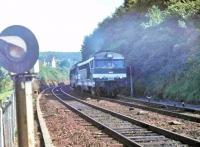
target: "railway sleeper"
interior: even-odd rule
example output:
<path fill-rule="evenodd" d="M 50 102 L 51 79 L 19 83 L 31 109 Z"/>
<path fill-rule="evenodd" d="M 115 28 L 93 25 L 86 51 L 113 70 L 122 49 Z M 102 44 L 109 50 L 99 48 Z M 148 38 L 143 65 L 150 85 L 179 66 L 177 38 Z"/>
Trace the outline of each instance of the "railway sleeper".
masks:
<path fill-rule="evenodd" d="M 142 133 L 144 132 L 136 133 L 129 132 L 125 133 L 120 133 L 128 137 L 135 136 L 140 136 L 138 135 L 143 136 L 154 136 L 158 134 L 150 132 L 148 133 Z"/>
<path fill-rule="evenodd" d="M 138 133 L 152 133 L 152 131 L 144 130 L 136 130 L 138 131 L 134 130 L 121 130 L 117 132 L 124 134 L 122 133 L 133 133 L 131 134 Z"/>
<path fill-rule="evenodd" d="M 171 142 L 161 141 L 158 141 L 154 142 L 144 142 L 140 144 L 144 147 L 161 147 L 159 146 L 166 147 L 172 147 L 177 146 L 179 145 Z"/>
<path fill-rule="evenodd" d="M 92 117 L 96 119 L 100 119 L 105 118 L 105 116 L 93 115 L 89 115 Z"/>
<path fill-rule="evenodd" d="M 115 125 L 120 125 L 127 126 L 131 124 L 129 123 L 117 122 L 115 122 Z M 112 119 L 111 121 L 106 123 L 108 125 L 112 125 L 113 123 Z M 105 122 L 106 118 L 105 120 L 102 120 L 102 122 Z M 99 121 L 100 121 L 100 120 L 99 119 Z"/>
<path fill-rule="evenodd" d="M 132 127 L 130 128 L 122 128 L 124 127 L 120 128 L 114 128 L 112 129 L 118 132 L 127 130 L 130 131 L 144 130 L 144 129 L 138 126 L 133 128 Z"/>
<path fill-rule="evenodd" d="M 148 142 L 159 141 L 160 140 L 165 141 L 170 140 L 164 136 L 159 136 L 161 135 L 157 136 L 140 136 L 128 137 L 128 138 L 137 142 Z"/>

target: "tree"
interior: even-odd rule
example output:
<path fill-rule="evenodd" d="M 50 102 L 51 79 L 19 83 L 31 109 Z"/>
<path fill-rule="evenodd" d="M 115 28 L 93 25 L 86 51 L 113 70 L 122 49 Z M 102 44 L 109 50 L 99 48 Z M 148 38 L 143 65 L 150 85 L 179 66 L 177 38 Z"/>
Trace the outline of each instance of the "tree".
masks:
<path fill-rule="evenodd" d="M 125 0 L 124 3 L 124 7 L 128 10 L 130 10 L 133 6 L 138 0 Z"/>
<path fill-rule="evenodd" d="M 146 28 L 151 27 L 157 25 L 158 25 L 164 21 L 167 14 L 167 12 L 163 11 L 160 10 L 158 6 L 153 5 L 152 8 L 149 9 L 146 15 L 149 19 L 150 20 L 146 23 L 141 24 Z"/>
<path fill-rule="evenodd" d="M 63 60 L 58 63 L 60 68 L 69 68 L 70 67 L 70 63 L 66 60 Z"/>
<path fill-rule="evenodd" d="M 169 15 L 177 15 L 183 19 L 187 19 L 192 16 L 194 16 L 194 15 L 199 13 L 200 11 L 200 0 L 170 0 L 168 3 L 168 7 L 167 11 L 171 14 Z"/>

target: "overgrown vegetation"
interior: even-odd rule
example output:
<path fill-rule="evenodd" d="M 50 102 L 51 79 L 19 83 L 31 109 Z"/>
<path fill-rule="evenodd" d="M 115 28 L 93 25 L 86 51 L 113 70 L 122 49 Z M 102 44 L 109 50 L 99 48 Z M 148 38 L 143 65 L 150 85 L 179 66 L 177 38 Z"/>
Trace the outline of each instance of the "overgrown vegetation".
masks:
<path fill-rule="evenodd" d="M 174 98 L 179 100 L 183 99 L 190 101 L 200 102 L 200 67 L 200 0 L 125 0 L 123 5 L 116 10 L 112 17 L 106 18 L 90 36 L 85 37 L 82 48 L 82 54 L 83 60 L 88 59 L 89 56 L 100 50 L 109 50 L 121 53 L 126 57 L 127 66 L 134 65 L 135 85 L 135 91 L 137 95 L 144 95 L 149 94 L 157 96 L 161 98 Z"/>
<path fill-rule="evenodd" d="M 66 82 L 64 81 L 68 80 L 68 69 L 54 68 L 53 68 L 49 66 L 47 66 L 41 65 L 40 68 L 40 79 L 46 83 L 51 84 L 51 83 L 53 84 L 61 82 Z"/>
<path fill-rule="evenodd" d="M 69 76 L 69 70 L 72 65 L 80 61 L 81 59 L 81 53 L 79 52 L 41 52 L 40 55 L 39 59 L 41 64 L 40 67 L 40 77 L 42 81 L 48 84 L 54 84 L 67 81 Z M 56 68 L 52 68 L 52 59 L 54 58 L 56 62 Z"/>

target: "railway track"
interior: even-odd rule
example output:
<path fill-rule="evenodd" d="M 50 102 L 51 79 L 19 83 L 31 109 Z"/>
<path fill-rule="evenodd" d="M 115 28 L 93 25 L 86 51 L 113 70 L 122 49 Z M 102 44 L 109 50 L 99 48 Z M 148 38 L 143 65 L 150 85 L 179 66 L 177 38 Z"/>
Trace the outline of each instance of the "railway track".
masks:
<path fill-rule="evenodd" d="M 170 106 L 160 105 L 155 107 L 154 105 L 150 106 L 149 107 L 148 102 L 144 103 L 138 103 L 138 101 L 135 101 L 130 99 L 126 100 L 120 99 L 102 98 L 102 97 L 99 99 L 106 100 L 112 102 L 113 102 L 127 106 L 133 107 L 149 111 L 155 112 L 161 114 L 178 118 L 191 121 L 194 122 L 200 123 L 200 113 L 196 111 L 195 110 L 182 108 Z"/>
<path fill-rule="evenodd" d="M 116 139 L 123 143 L 124 145 L 131 146 L 189 146 L 200 146 L 200 142 L 197 140 L 186 137 L 154 126 L 148 124 L 134 119 L 108 110 L 106 109 L 89 104 L 71 95 L 70 95 L 58 87 L 53 89 L 52 88 L 52 93 L 57 97 L 59 101 L 72 110 L 77 113 L 85 119 L 111 136 Z"/>
<path fill-rule="evenodd" d="M 161 106 L 161 108 L 166 107 L 171 108 L 177 110 L 181 110 L 187 112 L 191 112 L 195 113 L 200 114 L 200 109 L 199 109 L 196 107 L 192 108 L 192 107 L 186 105 L 182 106 L 180 104 L 176 103 L 172 104 L 173 103 L 169 104 L 165 104 L 158 102 L 156 102 L 152 100 L 148 99 L 146 100 L 137 98 L 137 99 L 130 98 L 123 96 L 119 96 L 119 99 L 123 99 L 127 101 L 130 101 L 138 103 L 147 105 L 160 108 Z"/>
<path fill-rule="evenodd" d="M 146 102 L 148 101 L 143 101 L 127 98 L 119 98 L 121 97 L 114 99 L 114 98 L 96 97 L 95 98 L 97 99 L 104 100 L 116 103 L 127 106 L 145 110 L 148 111 L 150 111 L 165 115 L 182 119 L 187 120 L 194 122 L 200 123 L 200 111 L 199 111 L 196 109 L 189 108 L 177 107 L 170 105 L 154 104 Z M 94 98 L 94 96 L 90 95 L 90 97 Z"/>
<path fill-rule="evenodd" d="M 114 146 L 121 147 L 124 145 L 119 143 L 120 142 L 116 140 L 104 133 L 93 125 L 85 120 L 79 116 L 68 111 L 68 109 L 64 110 L 65 115 L 61 115 L 64 106 L 53 96 L 51 92 L 52 88 L 51 86 L 51 88 L 47 88 L 40 93 L 37 99 L 37 112 L 38 124 L 40 128 L 41 132 L 41 137 L 43 144 L 42 146 L 48 147 L 63 146 L 63 145 L 68 146 L 79 145 L 83 141 L 85 142 L 80 146 Z M 59 121 L 55 121 L 56 125 L 53 125 L 54 129 L 48 127 L 52 125 L 52 123 L 50 117 L 55 117 L 52 120 L 56 118 Z M 76 139 L 77 136 L 81 136 L 81 134 L 84 134 L 84 138 L 83 136 L 78 142 Z M 59 105 L 54 105 L 57 103 L 52 103 L 52 100 L 58 101 L 56 102 L 61 104 Z M 76 125 L 73 123 L 69 126 L 70 120 L 73 120 L 73 122 L 77 123 Z M 73 129 L 68 132 L 68 129 L 64 128 L 72 127 L 73 125 Z M 53 106 L 48 107 L 49 109 L 44 108 L 49 104 Z M 66 134 L 67 132 L 70 134 L 66 139 Z M 65 116 L 70 115 L 70 118 Z M 49 98 L 50 99 L 50 103 L 48 102 Z M 57 133 L 59 133 L 58 137 L 57 137 Z M 79 127 L 75 126 L 78 124 Z M 65 122 L 66 123 L 61 123 L 61 122 Z M 67 140 L 70 138 L 70 141 Z M 52 134 L 56 134 L 56 135 L 52 135 Z M 81 133 L 79 132 L 84 131 Z M 88 133 L 91 132 L 91 134 Z"/>

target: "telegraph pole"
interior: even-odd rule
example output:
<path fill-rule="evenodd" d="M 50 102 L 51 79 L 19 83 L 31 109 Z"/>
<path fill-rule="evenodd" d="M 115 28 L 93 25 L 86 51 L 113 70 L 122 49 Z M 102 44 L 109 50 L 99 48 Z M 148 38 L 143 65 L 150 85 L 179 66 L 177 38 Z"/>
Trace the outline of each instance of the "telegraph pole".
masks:
<path fill-rule="evenodd" d="M 132 66 L 129 67 L 130 73 L 130 88 L 131 86 L 130 96 L 133 97 L 133 83 L 132 70 Z"/>
<path fill-rule="evenodd" d="M 14 77 L 15 82 L 16 98 L 17 121 L 18 131 L 18 143 L 19 147 L 33 147 L 35 146 L 34 129 L 34 119 L 33 108 L 32 89 L 32 78 L 33 78 L 31 74 L 19 74 Z"/>

